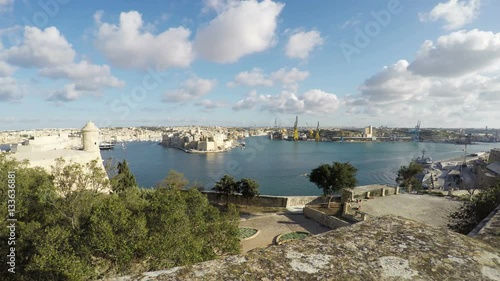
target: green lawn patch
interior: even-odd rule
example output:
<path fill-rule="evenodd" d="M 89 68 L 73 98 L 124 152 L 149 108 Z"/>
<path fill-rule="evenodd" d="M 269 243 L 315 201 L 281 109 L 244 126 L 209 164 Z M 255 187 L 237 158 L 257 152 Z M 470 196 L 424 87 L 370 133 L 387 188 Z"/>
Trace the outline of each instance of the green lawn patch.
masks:
<path fill-rule="evenodd" d="M 257 229 L 249 228 L 239 228 L 239 239 L 245 239 L 252 236 L 256 234 L 258 230 Z"/>

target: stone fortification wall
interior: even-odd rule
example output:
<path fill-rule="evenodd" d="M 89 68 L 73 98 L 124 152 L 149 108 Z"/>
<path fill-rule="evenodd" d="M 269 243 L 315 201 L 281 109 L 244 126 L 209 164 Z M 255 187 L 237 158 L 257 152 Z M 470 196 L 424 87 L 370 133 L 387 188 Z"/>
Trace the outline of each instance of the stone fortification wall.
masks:
<path fill-rule="evenodd" d="M 500 148 L 495 148 L 491 150 L 490 153 L 488 161 L 488 163 L 499 162 L 500 162 Z"/>
<path fill-rule="evenodd" d="M 303 211 L 304 216 L 305 216 L 314 220 L 315 221 L 332 229 L 336 229 L 340 227 L 348 226 L 351 224 L 347 222 L 337 218 L 336 217 L 325 214 L 313 208 L 309 207 L 306 206 Z"/>
<path fill-rule="evenodd" d="M 287 207 L 298 206 L 302 206 L 310 204 L 314 205 L 318 205 L 322 203 L 324 203 L 328 201 L 328 197 L 316 196 L 288 196 L 287 199 Z"/>
<path fill-rule="evenodd" d="M 322 197 L 314 196 L 276 196 L 263 195 L 251 199 L 248 203 L 251 205 L 266 207 L 284 207 L 303 206 L 309 203 L 314 202 L 327 202 Z M 225 203 L 226 198 L 225 195 L 216 192 L 210 191 L 203 191 L 204 194 L 206 194 L 210 202 L 215 203 Z M 247 200 L 238 194 L 229 196 L 229 202 L 234 204 L 241 205 L 247 205 Z"/>
<path fill-rule="evenodd" d="M 262 195 L 249 200 L 249 204 L 257 206 L 270 207 L 287 207 L 287 197 L 270 196 Z M 204 191 L 203 193 L 207 195 L 208 199 L 211 203 L 226 203 L 226 196 L 222 194 L 210 191 Z M 240 205 L 247 205 L 247 200 L 240 195 L 229 195 L 229 203 Z"/>
<path fill-rule="evenodd" d="M 35 139 L 26 141 L 22 144 L 14 144 L 11 149 L 12 152 L 19 153 L 23 153 L 40 152 L 53 150 L 66 149 L 66 148 L 80 146 L 81 144 L 81 138 L 69 138 L 67 134 L 65 135 L 63 134 L 59 136 L 51 136 L 35 137 Z"/>
<path fill-rule="evenodd" d="M 299 241 L 291 241 L 283 245 L 270 246 L 264 249 L 255 249 L 243 255 L 232 256 L 183 267 L 179 267 L 114 279 L 123 281 L 138 280 L 307 280 L 374 280 L 378 281 L 395 280 L 500 280 L 500 250 L 482 241 L 441 228 L 432 227 L 424 224 L 394 216 L 386 216 L 344 227 Z"/>

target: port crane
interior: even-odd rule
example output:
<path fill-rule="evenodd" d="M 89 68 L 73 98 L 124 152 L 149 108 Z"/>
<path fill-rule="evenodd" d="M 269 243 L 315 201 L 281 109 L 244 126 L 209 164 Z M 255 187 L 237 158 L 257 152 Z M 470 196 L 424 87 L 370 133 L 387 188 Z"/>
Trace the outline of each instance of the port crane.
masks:
<path fill-rule="evenodd" d="M 295 141 L 297 141 L 299 139 L 298 124 L 298 116 L 296 116 L 296 119 L 294 124 L 293 139 Z"/>
<path fill-rule="evenodd" d="M 317 129 L 316 127 L 315 141 L 319 142 L 320 140 L 319 126 L 319 122 L 318 120 Z"/>
<path fill-rule="evenodd" d="M 420 140 L 420 128 L 421 122 L 419 121 L 418 120 L 417 124 L 414 129 L 412 129 L 409 133 L 413 134 L 412 139 L 415 142 L 419 142 Z"/>

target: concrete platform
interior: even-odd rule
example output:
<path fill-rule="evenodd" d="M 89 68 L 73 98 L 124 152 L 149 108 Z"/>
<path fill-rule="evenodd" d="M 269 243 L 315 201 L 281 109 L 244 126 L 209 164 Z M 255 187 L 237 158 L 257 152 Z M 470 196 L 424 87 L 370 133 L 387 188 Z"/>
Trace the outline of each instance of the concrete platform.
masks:
<path fill-rule="evenodd" d="M 396 196 L 376 197 L 375 199 L 363 200 L 361 204 L 361 211 L 373 216 L 395 215 L 427 224 L 433 226 L 442 227 L 446 227 L 448 222 L 448 215 L 452 212 L 458 209 L 462 202 L 448 197 L 440 197 L 427 195 L 405 194 L 401 194 Z M 352 207 L 356 207 L 355 203 Z"/>

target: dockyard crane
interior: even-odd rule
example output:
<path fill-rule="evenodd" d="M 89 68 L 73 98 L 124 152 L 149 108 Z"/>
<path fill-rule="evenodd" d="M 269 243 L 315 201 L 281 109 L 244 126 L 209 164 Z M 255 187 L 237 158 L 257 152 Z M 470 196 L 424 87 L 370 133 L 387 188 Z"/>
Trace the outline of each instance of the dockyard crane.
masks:
<path fill-rule="evenodd" d="M 315 141 L 319 142 L 320 140 L 319 126 L 319 122 L 318 120 L 317 129 L 316 127 Z"/>
<path fill-rule="evenodd" d="M 417 124 L 414 129 L 409 132 L 409 133 L 413 134 L 412 140 L 415 142 L 419 142 L 420 140 L 420 128 L 421 122 L 419 121 L 418 120 Z"/>
<path fill-rule="evenodd" d="M 296 116 L 295 124 L 294 125 L 293 140 L 296 141 L 299 139 L 298 124 L 298 116 Z"/>
<path fill-rule="evenodd" d="M 312 128 L 308 123 L 307 121 L 306 124 L 308 129 L 309 127 L 309 138 L 310 138 L 312 139 L 314 135 L 314 132 Z"/>

